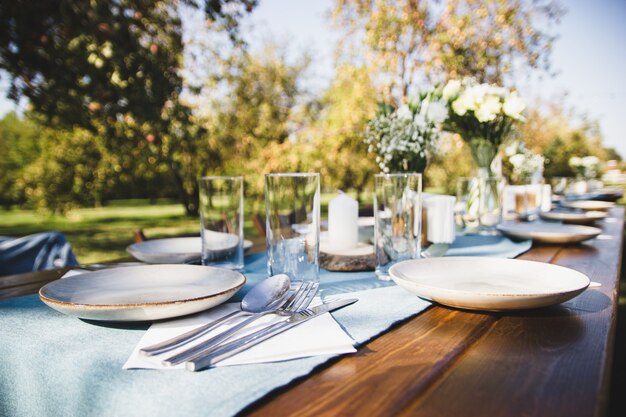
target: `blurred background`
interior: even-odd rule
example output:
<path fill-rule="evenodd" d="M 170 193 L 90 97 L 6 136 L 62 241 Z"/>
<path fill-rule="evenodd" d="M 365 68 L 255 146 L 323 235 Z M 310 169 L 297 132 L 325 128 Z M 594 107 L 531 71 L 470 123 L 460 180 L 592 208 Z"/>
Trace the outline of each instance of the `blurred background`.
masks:
<path fill-rule="evenodd" d="M 197 233 L 197 177 L 212 174 L 239 174 L 245 177 L 247 217 L 262 210 L 263 173 L 283 171 L 320 171 L 325 193 L 345 190 L 370 206 L 374 174 L 380 171 L 363 140 L 363 133 L 379 102 L 400 105 L 424 89 L 466 76 L 516 89 L 527 102 L 526 119 L 516 136 L 529 150 L 545 157 L 545 178 L 577 175 L 569 162 L 572 157 L 596 156 L 601 163 L 596 177 L 609 185 L 624 186 L 622 155 L 626 155 L 622 126 L 626 104 L 626 81 L 621 73 L 626 64 L 626 3 L 619 0 L 582 1 L 478 0 L 419 1 L 341 0 L 301 1 L 273 0 L 101 0 L 94 2 L 63 0 L 1 1 L 0 7 L 0 235 L 19 236 L 43 230 L 61 230 L 68 238 L 82 263 L 122 257 L 135 229 L 142 228 L 150 238 Z M 428 191 L 454 194 L 457 177 L 470 174 L 473 165 L 466 146 L 458 135 L 448 134 L 440 141 L 425 173 Z M 245 233 L 251 237 L 257 232 L 248 220 Z"/>

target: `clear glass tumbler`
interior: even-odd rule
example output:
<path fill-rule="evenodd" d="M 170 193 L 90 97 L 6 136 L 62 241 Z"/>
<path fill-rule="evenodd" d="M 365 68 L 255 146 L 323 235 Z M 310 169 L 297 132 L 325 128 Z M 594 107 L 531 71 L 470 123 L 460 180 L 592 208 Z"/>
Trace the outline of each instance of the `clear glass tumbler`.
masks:
<path fill-rule="evenodd" d="M 421 208 L 421 195 L 422 179 L 421 174 L 413 173 L 404 173 L 402 174 L 376 174 L 375 179 L 374 212 L 375 218 L 375 241 L 376 263 L 375 273 L 380 280 L 390 280 L 388 272 L 389 268 L 399 261 L 419 258 L 420 250 Z"/>
<path fill-rule="evenodd" d="M 497 225 L 501 223 L 503 210 L 503 199 L 504 189 L 506 182 L 503 177 L 489 177 L 487 178 L 480 178 L 479 219 L 479 233 L 485 235 L 496 235 L 500 233 L 497 230 Z"/>
<path fill-rule="evenodd" d="M 465 233 L 477 233 L 479 228 L 480 206 L 480 180 L 476 177 L 462 177 L 457 180 L 457 201 L 456 210 L 457 226 Z"/>
<path fill-rule="evenodd" d="M 320 223 L 320 177 L 318 173 L 276 173 L 265 175 L 266 229 L 267 261 L 268 272 L 270 276 L 282 273 L 287 274 L 293 282 L 302 281 L 310 281 L 319 282 L 319 245 Z"/>
<path fill-rule="evenodd" d="M 240 269 L 244 268 L 243 245 L 244 240 L 243 231 L 243 176 L 207 176 L 199 179 L 199 188 L 202 252 L 202 264 L 207 265 L 225 267 L 231 269 Z"/>
<path fill-rule="evenodd" d="M 542 206 L 542 200 L 544 193 L 543 189 L 544 187 L 542 182 L 539 183 L 527 184 L 516 187 L 515 198 L 515 211 L 519 220 L 526 221 L 531 221 L 537 219 Z"/>

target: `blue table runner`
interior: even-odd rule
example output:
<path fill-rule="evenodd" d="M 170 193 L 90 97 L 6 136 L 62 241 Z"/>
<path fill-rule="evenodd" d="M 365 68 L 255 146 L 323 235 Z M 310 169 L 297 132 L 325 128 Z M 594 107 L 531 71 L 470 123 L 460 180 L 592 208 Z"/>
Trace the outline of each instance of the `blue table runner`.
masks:
<path fill-rule="evenodd" d="M 148 325 L 126 324 L 114 325 L 80 320 L 57 312 L 44 305 L 35 294 L 0 302 L 0 416 L 147 416 L 224 416 L 233 415 L 278 388 L 285 386 L 295 379 L 309 374 L 317 367 L 328 361 L 333 356 L 319 356 L 283 362 L 214 368 L 195 373 L 184 371 L 122 370 L 122 366 Z M 393 324 L 413 316 L 431 305 L 391 283 L 377 280 L 372 272 L 341 273 L 321 271 L 320 285 L 324 295 L 356 292 L 360 302 L 332 314 L 358 344 L 363 344 L 390 328 Z M 257 254 L 246 258 L 245 274 L 249 281 L 233 300 L 239 299 L 252 286 L 266 277 L 265 254 Z M 497 241 L 483 246 L 482 251 L 491 246 L 493 253 L 501 256 L 504 252 L 501 246 L 523 252 L 525 246 L 518 243 Z M 468 250 L 462 239 L 449 250 Z"/>

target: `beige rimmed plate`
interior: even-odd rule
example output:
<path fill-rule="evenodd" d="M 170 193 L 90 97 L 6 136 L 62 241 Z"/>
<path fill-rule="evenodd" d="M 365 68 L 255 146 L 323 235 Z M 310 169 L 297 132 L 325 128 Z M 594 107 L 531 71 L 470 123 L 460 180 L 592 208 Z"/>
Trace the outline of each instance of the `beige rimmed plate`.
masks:
<path fill-rule="evenodd" d="M 546 243 L 557 244 L 579 243 L 593 238 L 599 235 L 603 230 L 593 227 L 576 225 L 536 222 L 532 223 L 507 223 L 498 225 L 498 230 L 508 236 L 516 239 L 525 240 L 532 239 L 533 241 Z"/>
<path fill-rule="evenodd" d="M 126 249 L 135 258 L 144 262 L 158 264 L 172 264 L 183 263 L 199 259 L 201 255 L 202 245 L 200 237 L 183 237 L 179 238 L 175 238 L 155 239 L 133 244 Z M 213 250 L 217 253 L 227 252 L 234 247 L 233 243 L 229 242 L 225 239 L 219 246 Z M 248 240 L 244 240 L 244 251 L 252 247 L 252 242 Z M 236 245 L 237 237 L 233 235 L 223 234 L 227 236 L 233 236 Z"/>
<path fill-rule="evenodd" d="M 569 212 L 552 211 L 548 212 L 541 212 L 540 215 L 543 218 L 547 220 L 557 221 L 561 221 L 565 223 L 578 224 L 590 224 L 596 221 L 601 220 L 607 217 L 607 212 L 603 211 L 595 211 L 573 212 Z"/>
<path fill-rule="evenodd" d="M 584 291 L 591 283 L 586 275 L 571 269 L 546 263 L 512 259 L 480 257 L 445 257 L 403 261 L 390 268 L 390 276 L 398 285 L 422 298 L 453 307 L 472 310 L 501 311 L 538 308 L 559 304 L 572 298 Z"/>
<path fill-rule="evenodd" d="M 110 269 L 77 275 L 51 282 L 40 289 L 39 296 L 44 303 L 59 312 L 81 318 L 106 321 L 150 321 L 186 315 L 205 310 L 221 304 L 233 296 L 244 284 L 246 280 L 241 273 L 223 268 L 189 265 L 146 265 Z"/>
<path fill-rule="evenodd" d="M 569 208 L 586 210 L 595 211 L 606 211 L 615 206 L 615 203 L 611 202 L 590 200 L 583 200 L 579 201 L 561 201 L 561 205 L 564 207 Z"/>

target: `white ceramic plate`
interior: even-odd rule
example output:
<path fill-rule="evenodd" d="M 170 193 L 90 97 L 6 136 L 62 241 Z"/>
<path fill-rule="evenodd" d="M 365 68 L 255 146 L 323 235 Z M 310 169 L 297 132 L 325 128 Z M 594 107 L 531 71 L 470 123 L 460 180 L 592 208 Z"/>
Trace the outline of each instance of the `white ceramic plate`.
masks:
<path fill-rule="evenodd" d="M 544 307 L 561 303 L 574 297 L 586 289 L 591 284 L 587 276 L 577 271 L 560 266 L 539 262 L 511 259 L 480 257 L 446 257 L 403 261 L 390 268 L 390 275 L 397 284 L 408 291 L 428 300 L 454 307 L 475 310 L 498 311 L 527 309 Z"/>
<path fill-rule="evenodd" d="M 205 310 L 223 303 L 233 296 L 244 284 L 246 280 L 241 273 L 223 268 L 189 265 L 145 265 L 141 266 L 117 268 L 76 275 L 51 282 L 40 289 L 39 294 L 42 301 L 52 308 L 63 313 L 81 318 L 108 321 L 150 321 L 186 315 Z"/>
<path fill-rule="evenodd" d="M 149 240 L 131 245 L 126 249 L 133 257 L 141 261 L 149 263 L 161 263 L 170 264 L 183 263 L 200 258 L 201 254 L 201 237 L 184 237 L 182 238 L 170 238 Z M 216 253 L 230 249 L 231 244 L 225 243 L 223 247 L 215 249 Z M 244 250 L 248 250 L 252 246 L 252 242 L 248 240 L 244 240 Z"/>
<path fill-rule="evenodd" d="M 599 235 L 602 231 L 601 229 L 587 226 L 571 225 L 542 222 L 534 222 L 532 223 L 506 223 L 498 225 L 498 229 L 507 236 L 523 240 L 531 239 L 538 242 L 558 244 L 576 243 L 591 239 Z"/>
<path fill-rule="evenodd" d="M 565 223 L 578 224 L 589 224 L 595 221 L 603 219 L 607 217 L 607 212 L 603 211 L 568 212 L 551 211 L 549 212 L 541 212 L 540 215 L 544 219 L 556 221 L 561 221 Z"/>
<path fill-rule="evenodd" d="M 586 200 L 581 201 L 561 201 L 561 206 L 569 208 L 587 210 L 595 211 L 600 210 L 605 211 L 615 206 L 615 203 L 611 202 L 602 201 Z"/>

